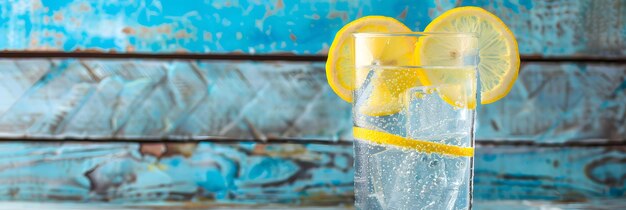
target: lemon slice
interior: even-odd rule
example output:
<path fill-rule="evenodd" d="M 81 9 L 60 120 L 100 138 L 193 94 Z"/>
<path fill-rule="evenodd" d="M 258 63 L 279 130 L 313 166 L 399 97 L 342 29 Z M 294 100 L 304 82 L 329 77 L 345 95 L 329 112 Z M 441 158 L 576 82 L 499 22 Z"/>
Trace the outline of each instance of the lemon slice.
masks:
<path fill-rule="evenodd" d="M 436 18 L 426 27 L 425 32 L 457 32 L 473 33 L 478 36 L 478 70 L 480 75 L 481 93 L 481 104 L 487 104 L 492 103 L 506 96 L 512 87 L 518 75 L 520 62 L 517 42 L 513 34 L 501 20 L 496 16 L 481 8 L 475 7 L 460 7 L 448 11 Z M 469 40 L 432 36 L 421 37 L 416 47 L 416 64 L 424 66 L 461 66 L 467 62 L 467 57 L 461 55 L 471 55 L 471 50 L 477 48 Z M 424 77 L 420 77 L 420 81 L 428 85 L 436 85 L 456 82 L 472 76 L 472 74 L 425 70 Z M 457 99 L 471 95 L 471 91 L 460 91 L 463 89 L 445 88 L 439 92 L 445 101 L 455 106 L 472 108 L 476 105 L 474 97 L 467 98 L 465 101 Z"/>
<path fill-rule="evenodd" d="M 353 127 L 353 134 L 355 138 L 378 144 L 391 145 L 402 148 L 414 150 L 426 153 L 433 153 L 452 156 L 472 157 L 474 154 L 474 148 L 470 147 L 464 147 L 421 140 L 411 139 L 396 135 L 374 130 L 358 127 Z"/>
<path fill-rule="evenodd" d="M 369 82 L 372 90 L 369 93 L 365 91 L 360 94 L 359 101 L 363 103 L 357 103 L 356 110 L 360 113 L 369 116 L 382 116 L 394 114 L 400 112 L 403 108 L 405 94 L 406 90 L 412 87 L 419 86 L 419 81 L 418 77 L 419 73 L 417 69 L 411 68 L 398 67 L 370 66 L 372 67 L 357 68 L 357 81 L 364 81 L 366 80 L 360 77 L 373 73 L 373 75 Z M 411 62 L 413 58 L 403 58 L 401 62 Z M 412 53 L 406 56 L 413 57 Z"/>
<path fill-rule="evenodd" d="M 344 100 L 348 102 L 353 102 L 353 91 L 361 86 L 366 78 L 362 77 L 355 79 L 355 58 L 357 54 L 354 49 L 355 44 L 353 34 L 365 32 L 411 32 L 410 29 L 400 22 L 392 18 L 380 16 L 367 16 L 351 22 L 343 27 L 337 34 L 329 50 L 326 66 L 326 72 L 328 83 L 336 94 Z M 408 65 L 413 62 L 413 47 L 406 46 L 413 46 L 416 40 L 385 38 L 379 39 L 368 39 L 363 42 L 358 44 L 368 48 L 367 52 L 359 53 L 360 59 L 358 60 L 365 62 L 363 65 L 369 65 L 375 63 L 376 65 L 395 64 L 402 64 L 404 61 Z M 401 109 L 401 105 L 397 99 L 400 94 L 398 92 L 404 88 L 393 83 L 391 77 L 396 77 L 391 73 L 385 73 L 381 71 L 381 73 L 377 72 L 373 78 L 372 83 L 374 88 L 368 98 L 363 113 L 372 116 L 377 116 L 391 114 L 397 112 Z"/>

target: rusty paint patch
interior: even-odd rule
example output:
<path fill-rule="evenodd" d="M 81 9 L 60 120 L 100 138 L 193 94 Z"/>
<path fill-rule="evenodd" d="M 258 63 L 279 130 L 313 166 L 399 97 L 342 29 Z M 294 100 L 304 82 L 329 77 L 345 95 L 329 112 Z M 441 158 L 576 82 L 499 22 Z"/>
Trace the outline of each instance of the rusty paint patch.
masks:
<path fill-rule="evenodd" d="M 156 157 L 161 157 L 166 151 L 166 145 L 163 143 L 141 143 L 140 146 L 139 150 L 140 154 L 144 155 L 148 155 Z"/>
<path fill-rule="evenodd" d="M 132 45 L 127 45 L 126 47 L 126 51 L 129 52 L 135 52 L 135 47 Z"/>
<path fill-rule="evenodd" d="M 86 3 L 83 3 L 79 5 L 78 10 L 78 11 L 85 12 L 90 12 L 92 9 L 90 5 Z"/>
<path fill-rule="evenodd" d="M 192 142 L 188 143 L 169 143 L 165 144 L 166 149 L 164 154 L 162 155 L 165 157 L 169 157 L 178 155 L 182 155 L 183 157 L 188 158 L 192 156 L 197 147 L 198 143 L 196 142 Z"/>
<path fill-rule="evenodd" d="M 135 34 L 135 30 L 133 28 L 129 27 L 124 27 L 122 30 L 122 31 L 124 34 L 133 35 Z"/>
<path fill-rule="evenodd" d="M 64 17 L 62 13 L 63 12 L 55 12 L 53 16 L 53 20 L 56 22 L 62 22 L 64 18 Z"/>
<path fill-rule="evenodd" d="M 284 8 L 284 5 L 283 0 L 278 0 L 276 4 L 276 9 L 279 10 Z"/>
<path fill-rule="evenodd" d="M 186 39 L 184 38 L 189 38 L 193 37 L 193 35 L 189 33 L 185 30 L 179 30 L 175 33 L 175 37 L 177 38 L 181 38 Z"/>
<path fill-rule="evenodd" d="M 327 18 L 330 19 L 341 18 L 344 22 L 348 20 L 347 13 L 348 12 L 342 11 L 332 11 L 328 13 Z"/>
<path fill-rule="evenodd" d="M 404 20 L 405 20 L 408 12 L 409 7 L 407 5 L 403 11 L 402 9 L 402 11 L 397 17 L 397 19 Z"/>
<path fill-rule="evenodd" d="M 295 34 L 294 33 L 290 33 L 290 35 L 289 36 L 292 41 L 295 42 L 297 41 L 297 38 Z"/>
<path fill-rule="evenodd" d="M 202 37 L 205 39 L 203 40 L 213 41 L 213 34 L 211 32 L 207 32 L 205 31 L 202 35 Z"/>

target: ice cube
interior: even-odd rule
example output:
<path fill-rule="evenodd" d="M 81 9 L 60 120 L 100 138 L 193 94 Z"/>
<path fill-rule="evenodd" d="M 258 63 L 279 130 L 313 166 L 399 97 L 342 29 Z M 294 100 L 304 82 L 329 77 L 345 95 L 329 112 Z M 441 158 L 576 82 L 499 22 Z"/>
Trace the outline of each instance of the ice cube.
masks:
<path fill-rule="evenodd" d="M 406 123 L 406 129 L 407 137 L 415 139 L 426 140 L 434 142 L 463 146 L 470 146 L 470 139 L 473 127 L 474 110 L 457 108 L 442 100 L 437 88 L 429 87 L 418 87 L 407 90 L 405 103 Z M 465 138 L 459 142 L 457 137 Z M 440 138 L 447 135 L 450 137 Z"/>

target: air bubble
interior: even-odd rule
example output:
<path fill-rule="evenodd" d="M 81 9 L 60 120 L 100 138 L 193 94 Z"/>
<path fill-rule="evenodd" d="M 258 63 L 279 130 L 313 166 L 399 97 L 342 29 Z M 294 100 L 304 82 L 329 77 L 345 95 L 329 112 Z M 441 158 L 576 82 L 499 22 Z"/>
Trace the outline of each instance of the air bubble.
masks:
<path fill-rule="evenodd" d="M 465 164 L 464 162 L 460 161 L 455 164 L 457 168 L 463 168 Z"/>
<path fill-rule="evenodd" d="M 436 160 L 434 160 L 429 163 L 429 167 L 433 168 L 437 166 L 438 166 L 438 161 Z"/>

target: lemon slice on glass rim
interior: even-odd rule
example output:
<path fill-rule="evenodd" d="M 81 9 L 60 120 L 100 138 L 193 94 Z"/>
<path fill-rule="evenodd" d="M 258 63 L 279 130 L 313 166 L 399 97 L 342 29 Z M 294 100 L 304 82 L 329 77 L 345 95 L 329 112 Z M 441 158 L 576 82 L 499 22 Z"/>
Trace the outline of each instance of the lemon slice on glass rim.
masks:
<path fill-rule="evenodd" d="M 326 66 L 326 74 L 329 85 L 337 95 L 347 102 L 353 102 L 353 92 L 363 84 L 366 78 L 362 77 L 355 78 L 356 67 L 355 62 L 357 56 L 361 56 L 359 60 L 375 62 L 379 65 L 384 65 L 389 63 L 409 65 L 414 64 L 414 48 L 409 46 L 413 46 L 418 39 L 379 38 L 365 39 L 362 43 L 355 43 L 354 33 L 387 33 L 391 32 L 404 33 L 410 33 L 410 29 L 400 22 L 392 18 L 380 16 L 367 16 L 353 21 L 343 27 L 337 34 L 329 50 Z M 358 112 L 370 116 L 380 116 L 398 113 L 402 108 L 402 92 L 419 81 L 416 74 L 413 78 L 396 75 L 398 71 L 380 71 L 376 72 L 371 81 L 373 89 Z M 361 45 L 367 48 L 366 52 L 355 52 L 354 46 L 357 44 Z"/>
<path fill-rule="evenodd" d="M 503 22 L 496 16 L 481 8 L 475 7 L 460 7 L 448 11 L 436 18 L 425 28 L 424 32 L 467 33 L 474 33 L 478 38 L 478 71 L 480 75 L 481 95 L 481 104 L 488 104 L 499 100 L 507 95 L 511 89 L 518 75 L 520 61 L 517 43 L 513 34 Z M 421 39 L 416 45 L 416 64 L 424 66 L 452 66 L 464 62 L 462 57 L 457 56 L 460 52 L 477 47 L 470 44 L 459 42 L 450 42 L 449 40 L 432 38 L 434 39 Z M 451 71 L 423 71 L 424 75 L 419 80 L 426 85 L 432 85 L 443 84 L 447 81 L 465 78 L 471 76 L 464 73 L 455 74 Z M 473 96 L 464 101 L 455 100 L 465 97 L 466 91 L 456 88 L 440 89 L 440 95 L 443 100 L 456 107 L 474 108 L 476 104 Z"/>

